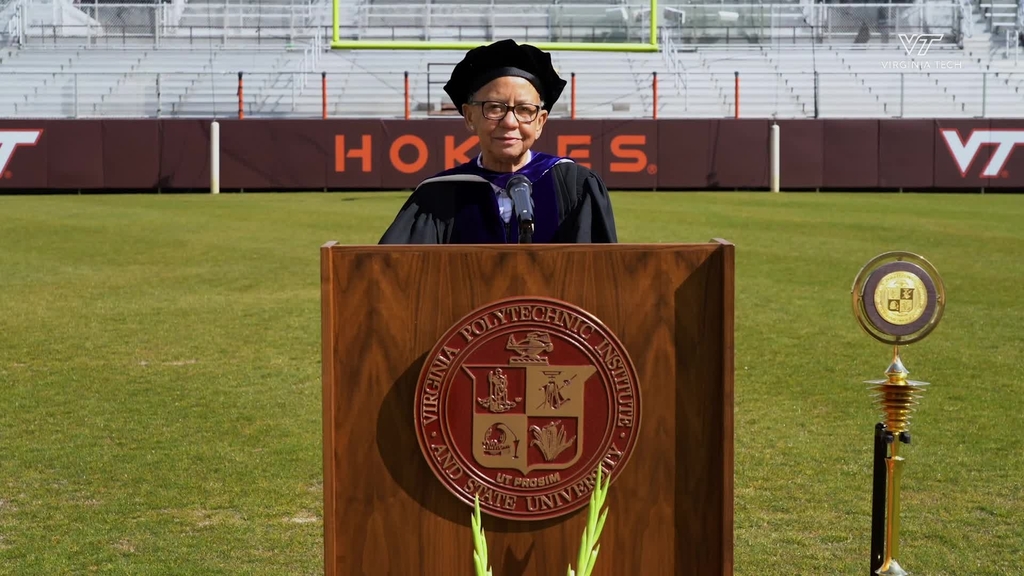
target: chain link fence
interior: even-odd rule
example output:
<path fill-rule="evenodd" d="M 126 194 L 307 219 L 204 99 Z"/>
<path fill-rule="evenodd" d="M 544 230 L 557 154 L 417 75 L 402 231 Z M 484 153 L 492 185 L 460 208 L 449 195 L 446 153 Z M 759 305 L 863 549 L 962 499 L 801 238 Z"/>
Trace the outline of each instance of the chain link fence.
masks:
<path fill-rule="evenodd" d="M 101 33 L 130 38 L 155 38 L 160 31 L 158 27 L 160 23 L 167 22 L 167 7 L 170 2 L 158 1 L 158 2 L 138 0 L 134 2 L 130 0 L 119 0 L 115 3 L 98 0 L 74 0 L 73 5 L 89 19 Z"/>
<path fill-rule="evenodd" d="M 8 45 L 16 42 L 19 38 L 20 23 L 17 0 L 0 0 L 0 46 Z"/>

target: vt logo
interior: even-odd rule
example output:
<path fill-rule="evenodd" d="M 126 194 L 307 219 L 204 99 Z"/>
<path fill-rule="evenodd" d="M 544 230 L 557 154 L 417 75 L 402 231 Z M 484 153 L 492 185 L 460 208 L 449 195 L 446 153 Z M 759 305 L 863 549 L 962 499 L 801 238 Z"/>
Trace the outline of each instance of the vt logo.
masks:
<path fill-rule="evenodd" d="M 6 170 L 17 148 L 23 145 L 32 146 L 36 145 L 43 131 L 40 129 L 16 129 L 12 130 L 0 130 L 0 177 L 10 177 L 10 173 Z"/>
<path fill-rule="evenodd" d="M 913 56 L 916 48 L 918 56 L 925 56 L 933 43 L 939 40 L 943 40 L 944 34 L 910 34 L 900 33 L 898 37 L 908 57 Z"/>
<path fill-rule="evenodd" d="M 964 142 L 957 129 L 941 129 L 940 133 L 960 171 L 961 175 L 965 177 L 983 145 L 994 145 L 995 147 L 990 159 L 981 172 L 981 177 L 1009 177 L 1004 169 L 1014 148 L 1019 145 L 1024 145 L 1024 129 L 1012 130 L 990 130 L 980 129 L 971 131 Z"/>

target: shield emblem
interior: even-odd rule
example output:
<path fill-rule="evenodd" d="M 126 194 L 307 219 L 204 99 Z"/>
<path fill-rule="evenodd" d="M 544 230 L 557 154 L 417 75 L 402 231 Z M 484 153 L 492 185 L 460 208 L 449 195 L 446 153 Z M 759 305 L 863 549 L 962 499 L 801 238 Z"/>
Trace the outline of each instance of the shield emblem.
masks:
<path fill-rule="evenodd" d="M 912 287 L 892 287 L 887 289 L 887 304 L 889 312 L 900 313 L 908 313 L 913 311 L 914 307 L 914 295 L 915 289 Z"/>
<path fill-rule="evenodd" d="M 462 369 L 468 374 L 471 384 L 473 411 L 473 432 L 472 447 L 474 459 L 483 468 L 514 469 L 525 475 L 537 470 L 561 470 L 573 466 L 580 457 L 583 443 L 585 385 L 597 369 L 592 365 L 548 366 L 510 363 L 506 365 L 463 365 Z"/>

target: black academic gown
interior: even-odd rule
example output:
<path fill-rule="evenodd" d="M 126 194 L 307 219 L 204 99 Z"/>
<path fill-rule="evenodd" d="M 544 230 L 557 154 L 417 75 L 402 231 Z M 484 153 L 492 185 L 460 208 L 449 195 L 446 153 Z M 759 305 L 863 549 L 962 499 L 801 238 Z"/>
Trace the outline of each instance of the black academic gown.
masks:
<path fill-rule="evenodd" d="M 411 195 L 381 239 L 379 244 L 487 244 L 518 243 L 518 228 L 513 217 L 507 225 L 500 216 L 498 200 L 492 184 L 503 189 L 514 174 L 494 172 L 483 168 L 475 159 L 423 181 Z M 593 172 L 569 159 L 533 152 L 530 162 L 516 173 L 526 176 L 532 182 L 532 197 L 534 204 L 534 226 L 533 243 L 617 243 L 614 219 L 607 188 Z"/>

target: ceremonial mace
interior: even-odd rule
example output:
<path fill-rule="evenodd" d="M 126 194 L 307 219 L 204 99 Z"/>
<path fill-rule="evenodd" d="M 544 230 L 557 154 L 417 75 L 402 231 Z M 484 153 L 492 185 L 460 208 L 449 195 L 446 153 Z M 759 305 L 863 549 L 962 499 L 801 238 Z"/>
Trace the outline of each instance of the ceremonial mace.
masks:
<path fill-rule="evenodd" d="M 894 251 L 880 254 L 865 264 L 856 277 L 851 291 L 854 315 L 863 329 L 874 338 L 893 347 L 892 359 L 883 379 L 866 381 L 871 387 L 877 406 L 881 409 L 883 420 L 875 425 L 870 566 L 870 575 L 903 576 L 908 574 L 897 561 L 899 546 L 900 485 L 904 459 L 899 453 L 900 444 L 910 444 L 909 420 L 912 412 L 928 383 L 907 379 L 909 374 L 900 357 L 900 346 L 920 341 L 937 326 L 945 306 L 945 293 L 942 281 L 934 267 L 921 256 L 907 252 Z"/>

